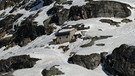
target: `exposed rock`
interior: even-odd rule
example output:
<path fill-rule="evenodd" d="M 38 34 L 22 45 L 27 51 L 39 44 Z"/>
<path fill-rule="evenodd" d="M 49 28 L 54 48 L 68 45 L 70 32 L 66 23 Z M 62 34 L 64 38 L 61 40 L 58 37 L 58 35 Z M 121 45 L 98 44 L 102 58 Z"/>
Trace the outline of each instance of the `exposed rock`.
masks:
<path fill-rule="evenodd" d="M 20 24 L 20 28 L 19 26 L 18 28 L 14 35 L 15 39 L 14 37 L 13 43 L 14 41 L 15 43 L 21 45 L 19 46 L 23 46 L 27 44 L 27 43 L 28 42 L 35 39 L 37 37 L 45 34 L 45 30 L 44 26 L 36 26 L 29 18 L 25 20 Z M 27 41 L 26 40 L 28 38 L 30 39 Z"/>
<path fill-rule="evenodd" d="M 42 3 L 42 1 L 40 0 L 36 0 L 34 1 L 29 3 L 25 8 L 26 10 L 30 10 L 31 8 L 32 12 L 34 10 L 36 10 L 40 7 L 35 7 Z M 41 7 L 42 7 L 42 6 L 41 5 Z"/>
<path fill-rule="evenodd" d="M 68 20 L 69 13 L 69 9 L 64 9 L 63 6 L 56 6 L 54 7 L 47 12 L 48 15 L 53 15 L 52 20 L 51 18 L 51 23 L 55 23 L 59 25 L 61 25 L 66 21 Z"/>
<path fill-rule="evenodd" d="M 108 53 L 109 52 L 102 52 L 100 53 L 101 59 L 101 63 L 104 63 L 106 59 L 106 57 Z"/>
<path fill-rule="evenodd" d="M 98 67 L 99 63 L 100 65 L 101 58 L 100 54 L 94 53 L 90 55 L 75 55 L 70 58 L 69 58 L 68 62 L 71 63 L 79 65 L 88 69 L 96 69 L 94 68 Z"/>
<path fill-rule="evenodd" d="M 96 44 L 96 46 L 105 46 L 105 44 L 103 43 L 98 43 L 100 44 Z"/>
<path fill-rule="evenodd" d="M 12 14 L 7 16 L 1 20 L 0 21 L 0 26 L 1 24 L 0 28 L 3 28 L 1 29 L 0 30 L 0 39 L 4 36 L 7 34 L 12 34 L 13 36 L 13 37 L 9 39 L 5 38 L 1 40 L 0 41 L 0 43 L 2 43 L 0 46 L 0 47 L 9 45 L 10 44 L 13 46 L 12 44 L 16 45 L 15 44 L 22 46 L 26 45 L 31 41 L 35 39 L 35 38 L 39 36 L 47 34 L 44 32 L 46 32 L 45 30 L 46 28 L 42 25 L 37 26 L 37 22 L 33 22 L 34 18 L 39 14 L 37 13 L 35 14 L 33 14 L 31 15 L 19 24 L 15 23 L 17 24 L 14 24 L 17 20 L 19 18 L 23 15 L 21 14 L 14 15 Z"/>
<path fill-rule="evenodd" d="M 61 25 L 66 21 L 68 20 L 69 12 L 69 11 L 70 10 L 66 9 L 61 10 L 63 11 L 57 12 L 58 22 L 58 24 Z"/>
<path fill-rule="evenodd" d="M 110 17 L 123 18 L 127 17 L 131 15 L 131 11 L 127 8 L 131 6 L 130 5 L 118 2 L 112 1 L 91 1 L 85 5 L 81 6 L 73 6 L 69 9 L 64 9 L 63 6 L 56 5 L 46 13 L 49 15 L 52 15 L 53 16 L 51 20 L 52 23 L 55 23 L 59 25 L 62 25 L 65 21 L 70 20 L 88 19 L 89 18 L 104 17 Z"/>
<path fill-rule="evenodd" d="M 15 15 L 11 14 L 12 15 L 8 15 L 8 16 L 1 20 L 0 21 L 0 26 L 1 24 L 0 28 L 2 28 L 6 30 L 10 30 L 13 26 L 13 23 L 24 14 L 19 14 Z"/>
<path fill-rule="evenodd" d="M 61 3 L 59 4 L 67 2 L 67 0 L 43 0 L 44 2 L 44 6 L 45 6 L 49 5 L 55 1 L 57 2 L 55 3 Z"/>
<path fill-rule="evenodd" d="M 78 30 L 83 30 L 91 28 L 88 26 L 89 27 L 84 27 L 86 26 L 82 23 L 80 24 L 71 25 L 67 25 L 61 28 L 64 29 L 69 29 L 74 28 Z"/>
<path fill-rule="evenodd" d="M 49 5 L 55 1 L 56 0 L 43 0 L 44 2 L 44 6 L 45 6 Z"/>
<path fill-rule="evenodd" d="M 48 36 L 49 35 L 55 30 L 53 29 L 56 29 L 56 27 L 54 27 L 53 21 L 52 23 L 53 19 L 52 21 L 53 18 L 54 17 L 51 17 L 49 18 L 43 22 L 44 24 L 45 30 L 46 28 L 45 32 Z"/>
<path fill-rule="evenodd" d="M 6 35 L 6 31 L 2 31 L 1 29 L 0 34 L 0 39 L 1 39 Z"/>
<path fill-rule="evenodd" d="M 19 7 L 20 6 L 24 6 L 27 2 L 28 4 L 29 0 L 1 0 L 0 3 L 0 10 L 1 10 L 5 9 L 9 7 L 13 7 L 14 6 L 13 10 L 12 11 Z"/>
<path fill-rule="evenodd" d="M 66 4 L 71 5 L 73 1 L 65 1 L 67 2 L 63 2 L 62 4 Z"/>
<path fill-rule="evenodd" d="M 12 38 L 13 37 L 9 37 L 1 39 L 0 40 L 0 48 L 9 44 L 10 44 L 10 42 Z"/>
<path fill-rule="evenodd" d="M 126 23 L 132 22 L 132 20 L 128 19 L 124 19 L 122 20 L 121 21 L 121 22 Z"/>
<path fill-rule="evenodd" d="M 32 68 L 36 63 L 36 61 L 40 60 L 36 58 L 32 58 L 28 55 L 19 55 L 21 56 L 17 56 L 11 57 L 9 58 L 4 60 L 0 60 L 0 72 L 8 72 L 12 70 L 16 70 L 26 68 Z"/>
<path fill-rule="evenodd" d="M 125 44 L 122 44 L 121 46 L 113 50 L 112 54 L 107 56 L 107 60 L 106 58 L 105 63 L 104 65 L 105 69 L 106 70 L 113 75 L 116 76 L 116 75 L 121 76 L 134 76 L 135 74 L 134 70 L 135 72 L 135 66 L 134 68 L 135 64 L 135 46 L 129 46 Z"/>
<path fill-rule="evenodd" d="M 112 1 L 94 1 L 91 3 L 86 4 L 88 5 L 79 6 L 75 6 L 71 7 L 69 17 L 69 19 L 73 20 L 84 19 L 90 18 L 101 17 L 114 17 L 123 18 L 127 17 L 131 15 L 131 11 L 126 7 L 131 7 L 128 5 L 123 3 Z"/>
<path fill-rule="evenodd" d="M 101 19 L 100 21 L 103 23 L 107 23 L 113 26 L 115 26 L 119 27 L 120 22 L 117 22 L 110 19 Z"/>
<path fill-rule="evenodd" d="M 45 76 L 51 76 L 60 75 L 64 74 L 64 73 L 60 71 L 60 70 L 55 67 L 56 65 L 52 67 L 48 70 L 46 69 L 45 68 L 42 72 L 42 75 Z"/>
<path fill-rule="evenodd" d="M 103 39 L 106 39 L 113 36 L 109 35 L 111 36 L 107 35 L 109 36 L 102 36 L 96 37 L 98 36 L 92 37 L 85 37 L 83 38 L 84 40 L 91 39 L 91 40 L 89 43 L 79 46 L 83 48 L 85 47 L 89 47 L 94 45 L 95 43 L 95 41 Z"/>
<path fill-rule="evenodd" d="M 69 50 L 69 45 L 65 46 L 59 46 L 58 49 L 62 49 L 64 53 L 65 52 Z"/>

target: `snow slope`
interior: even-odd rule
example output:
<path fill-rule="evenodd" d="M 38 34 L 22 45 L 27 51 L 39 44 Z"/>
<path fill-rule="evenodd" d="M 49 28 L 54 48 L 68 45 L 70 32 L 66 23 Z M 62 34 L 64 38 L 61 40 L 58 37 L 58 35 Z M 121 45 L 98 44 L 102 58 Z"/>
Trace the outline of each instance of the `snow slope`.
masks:
<path fill-rule="evenodd" d="M 112 26 L 106 23 L 102 23 L 98 20 L 103 19 L 112 19 L 115 21 L 119 21 L 119 22 L 123 19 L 115 18 L 95 18 L 84 20 L 73 21 L 65 22 L 65 24 L 71 25 L 75 24 L 82 23 L 87 26 L 90 26 L 90 29 L 84 31 L 86 31 L 85 37 L 86 36 L 93 36 L 91 37 L 98 36 L 102 36 L 111 35 L 112 37 L 105 39 L 96 41 L 94 45 L 90 47 L 82 48 L 80 46 L 89 42 L 91 40 L 87 40 L 77 39 L 77 41 L 73 43 L 67 43 L 56 45 L 49 45 L 53 38 L 55 38 L 54 33 L 49 36 L 45 35 L 37 38 L 33 41 L 31 42 L 27 45 L 23 47 L 15 46 L 4 51 L 4 47 L 0 49 L 0 59 L 6 59 L 12 56 L 18 55 L 22 55 L 27 54 L 33 57 L 41 59 L 42 60 L 38 61 L 34 67 L 29 69 L 24 69 L 18 70 L 13 73 L 14 76 L 42 76 L 41 73 L 42 70 L 46 68 L 48 68 L 48 69 L 52 66 L 57 65 L 61 65 L 56 68 L 60 68 L 59 69 L 66 74 L 62 75 L 59 76 L 107 76 L 103 70 L 101 65 L 97 68 L 94 70 L 89 70 L 80 66 L 73 64 L 69 64 L 67 61 L 71 52 L 75 52 L 78 54 L 82 55 L 86 55 L 94 53 L 107 52 L 111 53 L 113 50 L 115 48 L 123 44 L 135 45 L 135 20 L 134 22 L 135 14 L 134 16 L 135 11 L 133 9 L 132 11 L 132 15 L 130 18 L 134 21 L 130 23 L 122 23 L 121 22 L 120 27 Z M 46 15 L 46 11 L 52 7 L 53 5 L 52 3 L 50 6 L 46 6 L 41 8 L 42 12 L 41 11 L 40 15 L 34 20 L 40 22 L 37 24 L 42 25 L 43 25 L 43 21 L 49 17 Z M 31 11 L 19 10 L 16 12 L 14 12 L 14 14 L 18 12 L 24 14 L 24 16 L 19 19 L 18 22 L 22 22 L 20 21 L 32 13 L 36 14 L 35 13 L 39 10 L 35 11 Z M 58 47 L 61 45 L 69 45 L 70 49 L 66 52 L 63 52 L 62 49 L 58 49 Z M 114 1 L 118 1 L 131 4 L 133 6 L 135 6 L 135 0 L 116 0 Z M 82 5 L 84 4 L 83 0 L 73 0 L 73 5 Z M 96 46 L 96 44 L 104 43 L 106 45 L 104 46 Z M 8 10 L 4 10 L 7 12 L 8 14 Z M 99 29 L 102 29 L 102 31 L 99 31 Z"/>

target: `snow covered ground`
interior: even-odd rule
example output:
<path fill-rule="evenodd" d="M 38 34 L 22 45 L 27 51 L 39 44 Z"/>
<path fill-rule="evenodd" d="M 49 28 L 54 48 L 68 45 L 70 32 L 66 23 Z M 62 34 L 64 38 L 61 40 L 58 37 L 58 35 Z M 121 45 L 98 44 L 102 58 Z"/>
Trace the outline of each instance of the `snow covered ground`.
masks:
<path fill-rule="evenodd" d="M 49 45 L 53 38 L 55 38 L 54 34 L 49 35 L 51 36 L 46 36 L 46 35 L 36 38 L 35 40 L 31 42 L 26 46 L 23 47 L 15 46 L 4 51 L 4 47 L 0 49 L 0 59 L 6 59 L 12 56 L 18 55 L 22 55 L 26 54 L 31 56 L 32 57 L 42 59 L 40 60 L 39 60 L 33 68 L 28 69 L 24 69 L 18 70 L 13 73 L 14 76 L 42 76 L 41 73 L 42 70 L 46 68 L 50 68 L 52 66 L 57 65 L 61 65 L 57 67 L 66 74 L 62 75 L 59 76 L 107 76 L 103 70 L 101 65 L 97 68 L 93 70 L 89 70 L 80 66 L 73 64 L 69 64 L 67 61 L 71 52 L 76 52 L 77 54 L 84 55 L 88 55 L 94 53 L 107 52 L 111 53 L 113 50 L 115 48 L 123 44 L 135 45 L 135 20 L 134 22 L 135 14 L 134 16 L 135 12 L 133 9 L 132 12 L 132 16 L 128 17 L 133 20 L 133 22 L 127 23 L 122 23 L 121 22 L 120 27 L 112 26 L 106 23 L 102 23 L 98 20 L 103 19 L 112 19 L 112 20 L 120 22 L 122 19 L 116 18 L 95 18 L 83 20 L 73 21 L 65 22 L 65 24 L 69 24 L 67 25 L 74 24 L 82 23 L 86 26 L 90 26 L 90 29 L 84 31 L 86 31 L 85 37 L 86 36 L 93 36 L 91 37 L 98 36 L 104 36 L 109 35 L 113 36 L 109 38 L 96 41 L 94 45 L 90 47 L 82 48 L 80 46 L 89 42 L 91 40 L 87 40 L 77 39 L 77 41 L 73 43 L 67 43 L 56 45 Z M 37 24 L 42 25 L 43 22 L 45 18 L 48 18 L 46 14 L 45 14 L 47 10 L 51 8 L 54 5 L 52 4 L 53 5 L 43 7 L 42 10 L 42 11 L 39 16 L 34 20 L 37 21 L 41 21 Z M 29 11 L 18 10 L 18 12 L 25 14 L 22 18 L 18 19 L 21 20 L 25 17 L 31 15 L 29 14 L 34 13 L 38 11 L 29 12 Z M 62 49 L 58 49 L 58 47 L 61 45 L 69 45 L 70 48 L 67 52 L 63 52 Z M 128 3 L 134 6 L 135 6 L 135 0 L 119 0 L 121 2 Z M 73 2 L 74 4 L 72 5 L 75 5 L 83 2 L 83 0 L 74 0 Z M 96 44 L 100 44 L 101 43 L 105 44 L 105 46 L 96 46 Z M 114 0 L 117 1 L 119 1 L 118 0 Z"/>

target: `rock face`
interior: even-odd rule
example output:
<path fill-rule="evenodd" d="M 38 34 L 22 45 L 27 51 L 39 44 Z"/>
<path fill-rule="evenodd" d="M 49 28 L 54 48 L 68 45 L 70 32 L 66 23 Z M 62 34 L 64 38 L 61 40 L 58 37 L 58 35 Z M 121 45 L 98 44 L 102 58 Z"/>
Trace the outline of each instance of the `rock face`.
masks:
<path fill-rule="evenodd" d="M 84 67 L 88 69 L 96 69 L 94 68 L 98 67 L 99 63 L 100 65 L 101 58 L 100 54 L 94 53 L 90 55 L 75 55 L 70 58 L 69 58 L 68 62 L 71 63 L 79 65 Z"/>
<path fill-rule="evenodd" d="M 51 21 L 54 23 L 56 23 L 60 25 L 64 23 L 65 21 L 70 20 L 88 19 L 89 18 L 104 17 L 110 17 L 123 18 L 127 17 L 131 15 L 131 11 L 127 8 L 131 6 L 123 3 L 112 1 L 91 1 L 85 5 L 81 6 L 73 6 L 69 9 L 66 9 L 61 6 L 56 5 L 46 13 L 49 15 L 52 15 L 53 16 Z"/>
<path fill-rule="evenodd" d="M 17 56 L 11 57 L 5 60 L 0 60 L 0 72 L 8 72 L 12 70 L 14 70 L 26 68 L 32 68 L 36 62 L 36 61 L 40 60 L 36 58 L 30 58 L 30 56 L 28 55 L 19 55 L 21 56 Z"/>
<path fill-rule="evenodd" d="M 71 7 L 69 17 L 69 19 L 73 20 L 84 19 L 90 18 L 101 17 L 115 17 L 122 18 L 127 17 L 131 15 L 131 11 L 126 7 L 130 7 L 129 5 L 117 2 L 111 1 L 94 1 L 92 2 L 87 4 L 79 7 L 80 6 L 75 6 Z"/>
<path fill-rule="evenodd" d="M 134 73 L 135 69 L 135 46 L 129 46 L 125 44 L 124 44 L 119 47 L 113 50 L 112 54 L 107 56 L 107 60 L 106 58 L 104 66 L 106 71 L 107 69 L 107 71 L 115 76 L 117 75 L 120 76 L 135 76 L 135 71 Z"/>
<path fill-rule="evenodd" d="M 64 73 L 60 71 L 56 68 L 54 67 L 56 66 L 54 66 L 49 69 L 50 70 L 45 69 L 42 71 L 42 75 L 45 76 L 51 76 L 60 75 L 64 74 Z"/>

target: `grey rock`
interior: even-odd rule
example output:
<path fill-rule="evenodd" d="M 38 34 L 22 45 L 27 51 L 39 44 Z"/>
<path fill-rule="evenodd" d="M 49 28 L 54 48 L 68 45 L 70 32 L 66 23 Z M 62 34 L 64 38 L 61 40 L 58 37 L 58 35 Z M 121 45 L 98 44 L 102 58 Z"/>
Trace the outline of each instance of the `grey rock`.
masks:
<path fill-rule="evenodd" d="M 62 72 L 54 66 L 50 68 L 49 70 L 45 69 L 42 71 L 42 75 L 45 76 L 52 76 L 65 74 Z"/>
<path fill-rule="evenodd" d="M 12 70 L 16 70 L 26 68 L 31 68 L 35 65 L 33 64 L 36 64 L 36 61 L 40 60 L 36 58 L 32 58 L 28 55 L 21 55 L 19 56 L 14 56 L 4 60 L 0 60 L 0 73 L 4 72 L 8 72 Z"/>
<path fill-rule="evenodd" d="M 122 44 L 121 46 L 113 50 L 112 54 L 108 55 L 106 60 L 105 61 L 104 65 L 105 69 L 106 70 L 110 73 L 114 75 L 114 76 L 118 75 L 119 76 L 135 76 L 135 71 L 134 73 L 135 69 L 135 66 L 134 68 L 135 64 L 135 46 L 129 46 L 125 44 Z"/>
<path fill-rule="evenodd" d="M 106 57 L 108 53 L 109 52 L 102 52 L 100 53 L 101 59 L 102 64 L 106 59 Z"/>
<path fill-rule="evenodd" d="M 90 18 L 103 17 L 110 17 L 123 18 L 127 17 L 131 15 L 131 11 L 127 8 L 132 6 L 123 3 L 112 1 L 94 1 L 92 2 L 82 6 L 72 6 L 70 10 L 69 19 L 73 20 L 84 19 Z"/>
<path fill-rule="evenodd" d="M 51 23 L 55 23 L 59 25 L 61 25 L 66 21 L 68 20 L 69 13 L 69 9 L 64 9 L 63 6 L 55 6 L 47 12 L 48 15 L 52 15 L 53 16 L 51 20 Z"/>
<path fill-rule="evenodd" d="M 61 6 L 57 5 L 55 5 L 52 9 L 48 10 L 47 14 L 50 16 L 50 15 L 54 17 L 52 18 L 51 22 L 54 23 L 55 23 L 59 25 L 62 25 L 65 21 L 70 20 L 88 19 L 89 18 L 104 17 L 110 17 L 123 18 L 127 17 L 131 15 L 131 11 L 127 8 L 130 7 L 131 9 L 131 6 L 127 4 L 122 3 L 113 1 L 91 1 L 85 5 L 81 6 L 73 6 L 69 9 L 65 9 Z"/>
<path fill-rule="evenodd" d="M 103 23 L 107 23 L 113 26 L 115 26 L 119 27 L 120 22 L 117 22 L 110 19 L 102 19 L 98 20 L 101 21 Z"/>
<path fill-rule="evenodd" d="M 75 55 L 70 58 L 69 58 L 68 62 L 71 63 L 79 65 L 88 69 L 92 69 L 92 70 L 96 68 L 97 66 L 98 68 L 98 64 L 99 65 L 101 60 L 101 56 L 99 54 L 95 53 L 94 53 L 90 55 Z"/>

